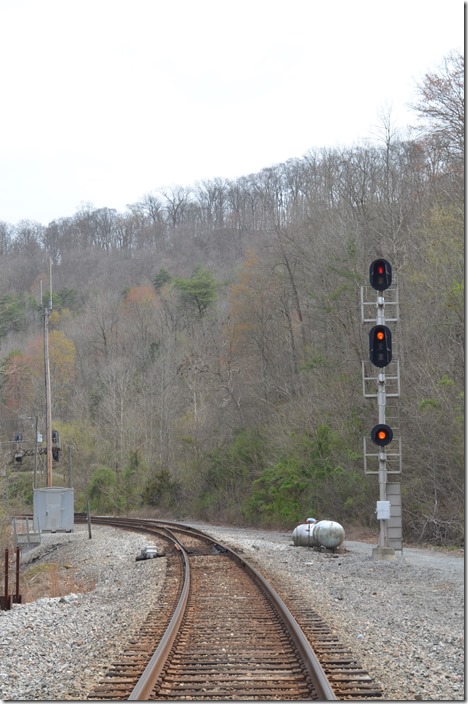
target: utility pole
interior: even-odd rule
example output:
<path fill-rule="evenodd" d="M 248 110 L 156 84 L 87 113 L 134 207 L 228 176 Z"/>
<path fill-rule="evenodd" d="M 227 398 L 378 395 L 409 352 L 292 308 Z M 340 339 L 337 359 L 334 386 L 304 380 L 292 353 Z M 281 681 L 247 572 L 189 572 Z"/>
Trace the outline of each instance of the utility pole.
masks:
<path fill-rule="evenodd" d="M 34 463 L 33 488 L 35 489 L 37 486 L 37 475 L 38 453 L 38 416 L 35 416 L 35 422 L 34 453 Z"/>
<path fill-rule="evenodd" d="M 48 308 L 42 303 L 44 323 L 44 359 L 45 381 L 46 411 L 46 433 L 47 455 L 47 487 L 53 487 L 52 466 L 52 419 L 51 396 L 50 364 L 49 357 L 48 328 L 48 322 L 52 309 L 52 259 L 50 259 L 49 278 L 49 295 Z"/>
<path fill-rule="evenodd" d="M 52 462 L 54 458 L 58 462 L 60 450 L 60 441 L 58 432 L 52 429 L 52 412 L 48 325 L 52 309 L 52 260 L 50 257 L 49 286 L 49 298 L 47 307 L 43 302 L 41 286 L 41 301 L 44 320 L 44 362 L 46 406 L 46 420 L 47 488 L 35 489 L 33 496 L 33 519 L 35 529 L 39 532 L 73 531 L 74 522 L 74 491 L 71 487 L 67 488 L 54 486 L 52 474 Z"/>
<path fill-rule="evenodd" d="M 7 463 L 2 460 L 2 468 L 1 475 L 4 480 L 3 487 L 3 498 L 5 506 L 5 508 L 8 504 L 8 485 L 7 468 L 6 464 Z"/>

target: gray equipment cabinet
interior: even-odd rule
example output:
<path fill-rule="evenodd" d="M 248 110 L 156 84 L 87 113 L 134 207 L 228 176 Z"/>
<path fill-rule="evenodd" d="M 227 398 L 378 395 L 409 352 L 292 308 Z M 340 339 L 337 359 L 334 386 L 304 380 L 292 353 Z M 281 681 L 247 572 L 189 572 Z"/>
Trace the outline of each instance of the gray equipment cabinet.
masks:
<path fill-rule="evenodd" d="M 74 488 L 50 487 L 46 488 L 34 489 L 33 502 L 33 520 L 34 530 L 41 532 L 72 532 L 74 529 Z"/>

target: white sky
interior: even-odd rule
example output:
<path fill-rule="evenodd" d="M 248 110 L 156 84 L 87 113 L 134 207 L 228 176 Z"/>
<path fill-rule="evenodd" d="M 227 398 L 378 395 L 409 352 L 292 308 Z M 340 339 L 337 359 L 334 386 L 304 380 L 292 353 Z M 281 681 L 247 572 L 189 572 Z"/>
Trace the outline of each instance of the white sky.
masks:
<path fill-rule="evenodd" d="M 404 138 L 407 126 L 417 120 L 407 105 L 416 98 L 415 87 L 427 71 L 437 70 L 451 49 L 464 52 L 464 0 L 105 0 L 0 0 L 0 220 L 15 224 L 23 218 L 47 224 L 53 219 L 74 215 L 83 201 L 124 212 L 126 205 L 159 188 L 193 184 L 218 177 L 238 178 L 321 147 L 353 146 L 377 135 L 382 112 L 391 111 L 391 119 Z"/>

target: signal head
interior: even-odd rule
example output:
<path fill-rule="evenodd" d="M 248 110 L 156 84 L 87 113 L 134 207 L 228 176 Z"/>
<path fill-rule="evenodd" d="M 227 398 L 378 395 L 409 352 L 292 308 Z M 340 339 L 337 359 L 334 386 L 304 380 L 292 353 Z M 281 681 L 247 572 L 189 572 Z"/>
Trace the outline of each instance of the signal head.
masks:
<path fill-rule="evenodd" d="M 371 433 L 371 437 L 372 441 L 380 447 L 383 447 L 387 445 L 392 441 L 393 437 L 393 432 L 389 425 L 384 424 L 380 424 L 373 427 Z"/>
<path fill-rule="evenodd" d="M 381 292 L 390 287 L 392 280 L 392 268 L 390 263 L 384 259 L 377 259 L 371 263 L 369 272 L 370 284 L 374 289 Z"/>
<path fill-rule="evenodd" d="M 384 325 L 377 325 L 372 328 L 369 333 L 369 352 L 370 360 L 374 366 L 382 368 L 386 366 L 391 362 L 392 356 L 392 338 L 390 329 Z"/>

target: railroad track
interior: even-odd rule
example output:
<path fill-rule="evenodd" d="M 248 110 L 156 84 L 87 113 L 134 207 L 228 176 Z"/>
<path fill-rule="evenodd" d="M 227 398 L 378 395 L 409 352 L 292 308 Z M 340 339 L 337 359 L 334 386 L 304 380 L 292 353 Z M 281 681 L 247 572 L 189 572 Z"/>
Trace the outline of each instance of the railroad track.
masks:
<path fill-rule="evenodd" d="M 369 676 L 332 634 L 316 613 L 302 611 L 295 620 L 286 604 L 260 574 L 239 555 L 198 530 L 168 522 L 119 519 L 100 517 L 92 521 L 150 534 L 163 545 L 167 561 L 167 580 L 157 607 L 149 613 L 141 631 L 129 641 L 126 651 L 112 666 L 87 698 L 94 700 L 247 700 L 284 701 L 294 700 L 377 699 L 383 694 Z"/>

